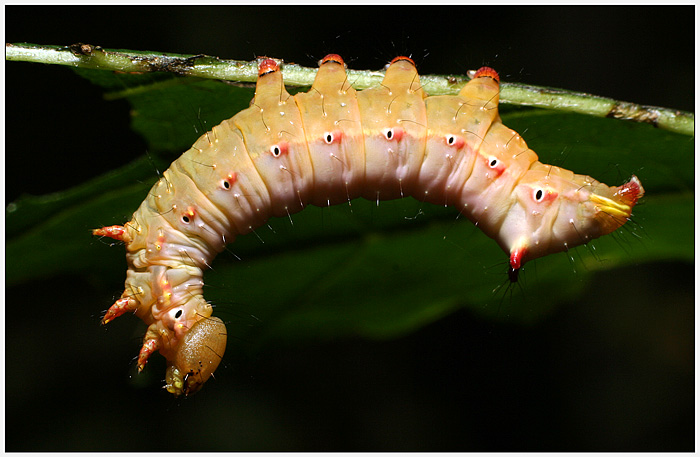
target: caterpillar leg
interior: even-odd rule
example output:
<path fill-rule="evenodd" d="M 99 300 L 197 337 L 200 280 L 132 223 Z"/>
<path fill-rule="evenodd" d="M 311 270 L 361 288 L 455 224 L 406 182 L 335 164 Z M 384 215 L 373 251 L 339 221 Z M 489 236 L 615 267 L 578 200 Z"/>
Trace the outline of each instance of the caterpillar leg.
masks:
<path fill-rule="evenodd" d="M 114 225 L 92 230 L 94 231 L 91 233 L 96 236 L 104 236 L 112 238 L 120 241 L 129 242 L 131 238 L 128 233 L 127 229 L 128 228 L 124 226 Z"/>
<path fill-rule="evenodd" d="M 138 306 L 138 302 L 132 298 L 128 297 L 123 297 L 116 301 L 108 310 L 102 320 L 102 324 L 105 325 L 123 314 L 129 312 L 134 312 Z"/>
<path fill-rule="evenodd" d="M 149 338 L 147 333 L 142 347 L 139 353 L 138 359 L 137 366 L 139 372 L 143 371 L 149 357 L 160 348 L 160 340 L 153 338 Z"/>

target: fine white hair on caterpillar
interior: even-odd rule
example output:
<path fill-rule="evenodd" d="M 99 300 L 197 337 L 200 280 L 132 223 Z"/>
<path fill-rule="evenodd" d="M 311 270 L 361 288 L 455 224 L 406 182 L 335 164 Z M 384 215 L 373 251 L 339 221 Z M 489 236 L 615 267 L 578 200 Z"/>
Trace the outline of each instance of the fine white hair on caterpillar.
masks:
<path fill-rule="evenodd" d="M 165 171 L 128 223 L 96 229 L 93 233 L 125 242 L 128 266 L 125 290 L 103 318 L 105 324 L 128 311 L 136 314 L 149 326 L 138 358 L 139 372 L 156 350 L 167 359 L 166 389 L 175 395 L 196 393 L 217 368 L 226 348 L 227 332 L 222 320 L 212 317 L 212 306 L 203 298 L 203 274 L 215 256 L 239 235 L 249 233 L 272 217 L 288 217 L 310 205 L 323 206 L 344 203 L 359 197 L 379 201 L 411 196 L 425 203 L 454 207 L 487 235 L 495 240 L 508 256 L 510 282 L 516 282 L 524 263 L 551 253 L 563 252 L 616 230 L 627 222 L 644 189 L 636 175 L 620 187 L 611 187 L 590 177 L 540 162 L 519 134 L 502 124 L 499 114 L 499 75 L 489 67 L 479 69 L 457 95 L 425 96 L 416 68 L 410 57 L 396 57 L 390 64 L 380 86 L 357 92 L 348 82 L 343 58 L 332 53 L 322 60 L 311 90 L 292 96 L 285 90 L 281 66 L 273 59 L 260 60 L 255 96 L 250 106 L 206 133 Z"/>

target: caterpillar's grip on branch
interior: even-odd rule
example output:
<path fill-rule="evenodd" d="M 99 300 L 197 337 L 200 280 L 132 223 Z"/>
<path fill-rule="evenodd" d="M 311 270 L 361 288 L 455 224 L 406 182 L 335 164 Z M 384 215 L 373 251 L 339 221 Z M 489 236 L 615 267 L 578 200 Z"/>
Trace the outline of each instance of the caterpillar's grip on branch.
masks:
<path fill-rule="evenodd" d="M 212 307 L 202 297 L 202 272 L 226 243 L 262 225 L 272 216 L 287 216 L 311 204 L 322 206 L 346 202 L 359 197 L 378 201 L 411 196 L 425 202 L 455 207 L 498 243 L 509 256 L 511 282 L 526 262 L 551 253 L 564 251 L 611 232 L 624 225 L 644 190 L 636 176 L 620 187 L 609 187 L 590 177 L 542 163 L 518 134 L 502 124 L 498 112 L 499 76 L 492 68 L 481 67 L 456 96 L 425 97 L 413 62 L 404 56 L 392 60 L 381 86 L 356 92 L 348 82 L 343 59 L 331 54 L 323 59 L 311 91 L 291 96 L 285 90 L 279 65 L 272 59 L 261 60 L 255 96 L 249 107 L 209 131 L 167 169 L 127 224 L 96 229 L 94 235 L 113 237 L 126 243 L 128 267 L 125 291 L 104 316 L 104 324 L 129 311 L 149 324 L 137 364 L 141 371 L 151 354 L 158 351 L 168 360 L 166 390 L 176 395 L 194 393 L 217 368 L 226 346 L 226 330 L 222 321 L 211 317 Z"/>

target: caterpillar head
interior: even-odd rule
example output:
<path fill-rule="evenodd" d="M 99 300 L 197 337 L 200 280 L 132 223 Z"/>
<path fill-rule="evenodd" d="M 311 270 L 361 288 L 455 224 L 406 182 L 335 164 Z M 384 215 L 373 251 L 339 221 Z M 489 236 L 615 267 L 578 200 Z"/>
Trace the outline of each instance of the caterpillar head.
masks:
<path fill-rule="evenodd" d="M 526 172 L 515 188 L 515 200 L 500 229 L 499 238 L 502 247 L 510 256 L 510 281 L 517 282 L 517 273 L 525 262 L 551 253 L 562 252 L 614 231 L 629 220 L 634 206 L 645 191 L 635 175 L 624 186 L 610 187 L 591 178 L 555 167 L 539 165 Z"/>
<path fill-rule="evenodd" d="M 166 390 L 176 396 L 183 395 L 187 396 L 197 392 L 218 367 L 226 347 L 227 333 L 225 325 L 218 317 L 207 317 L 196 322 L 184 336 L 175 351 L 172 359 L 168 361 L 169 365 L 166 372 Z"/>

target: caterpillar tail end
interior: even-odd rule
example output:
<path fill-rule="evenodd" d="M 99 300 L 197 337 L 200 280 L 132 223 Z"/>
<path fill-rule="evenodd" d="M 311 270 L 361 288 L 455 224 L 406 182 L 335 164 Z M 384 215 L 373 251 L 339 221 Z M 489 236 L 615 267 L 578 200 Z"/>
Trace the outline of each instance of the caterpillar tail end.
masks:
<path fill-rule="evenodd" d="M 613 196 L 613 199 L 618 199 L 620 202 L 629 206 L 630 210 L 635 206 L 639 199 L 643 197 L 645 192 L 639 179 L 634 175 L 632 175 L 631 180 L 619 187 Z"/>
<path fill-rule="evenodd" d="M 626 223 L 630 218 L 632 214 L 632 210 L 638 201 L 644 194 L 644 190 L 639 179 L 634 174 L 628 182 L 616 188 L 612 188 L 613 192 L 609 197 L 593 194 L 591 194 L 590 199 L 598 211 L 596 217 L 600 222 L 602 233 L 607 234 L 611 233 Z"/>
<path fill-rule="evenodd" d="M 511 283 L 517 282 L 519 272 L 526 262 L 545 255 L 549 252 L 561 252 L 588 242 L 596 238 L 613 232 L 630 220 L 633 208 L 644 195 L 644 190 L 640 181 L 635 175 L 628 182 L 618 187 L 611 187 L 597 182 L 594 192 L 580 192 L 585 187 L 573 181 L 570 190 L 563 193 L 566 197 L 561 202 L 557 218 L 553 222 L 560 230 L 550 230 L 550 232 L 563 234 L 559 238 L 549 237 L 532 237 L 532 230 L 520 230 L 520 224 L 515 224 L 515 234 L 508 245 L 504 246 L 504 250 L 509 253 L 509 268 L 508 275 Z M 567 236 L 566 229 L 570 227 L 576 229 Z M 537 212 L 529 209 L 533 215 Z M 536 192 L 542 191 L 535 187 Z M 591 178 L 578 176 L 587 179 Z"/>

